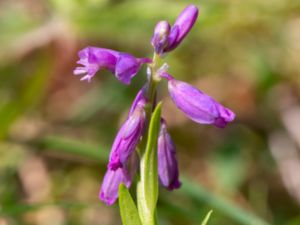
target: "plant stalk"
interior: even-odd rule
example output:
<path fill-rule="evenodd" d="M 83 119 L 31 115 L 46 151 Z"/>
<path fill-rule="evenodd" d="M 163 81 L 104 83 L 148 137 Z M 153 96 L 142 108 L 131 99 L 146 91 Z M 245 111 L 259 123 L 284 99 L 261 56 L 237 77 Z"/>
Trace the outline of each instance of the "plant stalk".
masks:
<path fill-rule="evenodd" d="M 147 128 L 147 135 L 144 136 L 144 139 L 141 144 L 140 151 L 140 159 L 141 157 L 140 166 L 140 170 L 141 174 L 137 189 L 143 189 L 144 186 L 147 185 L 143 176 L 143 171 L 146 171 L 145 164 L 146 164 L 145 159 L 146 158 L 145 153 L 146 146 L 148 141 L 149 125 L 150 120 L 154 109 L 156 104 L 156 90 L 159 79 L 156 78 L 157 74 L 157 70 L 159 69 L 159 64 L 160 56 L 154 53 L 152 62 L 149 66 L 150 72 L 148 79 L 148 85 L 147 94 L 148 102 L 145 108 L 148 123 Z M 157 225 L 157 221 L 156 210 L 152 211 L 151 209 L 147 208 L 145 203 L 146 199 L 143 198 L 144 194 L 138 193 L 137 196 L 137 202 L 139 214 L 143 225 Z"/>

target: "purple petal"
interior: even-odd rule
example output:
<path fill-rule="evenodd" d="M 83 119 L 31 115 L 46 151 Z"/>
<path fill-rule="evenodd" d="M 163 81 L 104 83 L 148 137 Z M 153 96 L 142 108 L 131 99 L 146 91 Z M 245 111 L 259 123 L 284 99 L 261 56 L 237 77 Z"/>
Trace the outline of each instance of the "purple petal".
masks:
<path fill-rule="evenodd" d="M 139 157 L 137 152 L 135 150 L 130 156 L 127 161 L 126 163 L 126 167 L 128 172 L 128 176 L 129 176 L 131 180 L 133 180 L 136 173 L 139 167 Z"/>
<path fill-rule="evenodd" d="M 134 152 L 129 158 L 127 162 L 125 164 L 123 168 L 119 168 L 116 170 L 112 170 L 108 169 L 104 177 L 99 195 L 100 200 L 104 201 L 106 204 L 111 205 L 117 200 L 118 196 L 118 189 L 120 184 L 123 183 L 128 189 L 131 185 L 135 175 L 138 168 L 139 163 L 138 165 L 139 160 L 138 156 L 136 152 Z"/>
<path fill-rule="evenodd" d="M 235 115 L 230 109 L 226 108 L 212 98 L 196 88 L 184 82 L 180 81 L 170 78 L 168 82 L 168 87 L 170 95 L 173 101 L 179 109 L 183 111 L 189 118 L 198 123 L 205 124 L 212 124 L 218 127 L 222 128 L 226 126 L 229 122 L 234 121 Z"/>
<path fill-rule="evenodd" d="M 227 124 L 228 123 L 234 120 L 235 118 L 235 114 L 230 110 L 224 107 L 220 104 L 217 104 L 217 107 L 219 111 L 220 116 L 215 121 L 214 125 L 221 128 L 224 128 Z"/>
<path fill-rule="evenodd" d="M 138 103 L 142 101 L 146 102 L 147 100 L 145 96 L 145 94 L 146 86 L 144 86 L 137 94 L 133 102 L 129 111 L 128 116 L 132 115 L 132 114 L 134 111 Z"/>
<path fill-rule="evenodd" d="M 128 188 L 129 188 L 131 184 L 131 180 L 127 173 L 128 172 L 124 169 L 120 168 L 114 171 L 108 169 L 104 177 L 99 195 L 100 200 L 104 202 L 108 205 L 112 205 L 117 200 L 118 196 L 118 189 L 120 184 L 122 183 Z"/>
<path fill-rule="evenodd" d="M 117 135 L 115 139 L 111 150 L 109 163 L 108 166 L 109 169 L 115 170 L 121 167 L 123 167 L 129 156 L 133 153 L 143 134 L 145 125 L 146 118 L 146 114 L 144 108 L 146 103 L 144 99 L 141 99 L 137 104 L 134 110 L 131 115 L 130 115 L 122 126 Z"/>
<path fill-rule="evenodd" d="M 133 56 L 129 54 L 125 53 L 120 53 L 116 63 L 115 74 L 118 80 L 125 84 L 130 84 L 132 77 L 134 77 L 136 75 L 140 68 L 143 63 L 147 63 L 152 61 L 151 60 L 146 58 L 142 58 L 140 59 Z"/>
<path fill-rule="evenodd" d="M 177 38 L 179 34 L 179 27 L 177 26 L 173 26 L 171 30 L 170 34 L 168 38 L 168 45 L 165 49 L 165 52 L 170 51 L 175 48 L 178 44 L 177 43 Z"/>
<path fill-rule="evenodd" d="M 140 68 L 141 65 L 137 59 L 131 55 L 126 53 L 121 53 L 119 56 L 117 61 L 115 74 L 117 78 L 118 79 L 125 84 L 130 84 L 131 78 L 136 75 L 136 74 Z"/>
<path fill-rule="evenodd" d="M 86 80 L 90 81 L 97 71 L 103 68 L 110 70 L 110 71 L 114 73 L 116 61 L 117 63 L 118 52 L 112 50 L 100 48 L 92 47 L 88 47 L 81 50 L 78 54 L 79 58 L 80 58 L 77 62 L 77 63 L 82 65 L 75 68 L 74 73 L 76 75 L 82 75 L 84 76 L 80 79 L 82 80 Z"/>
<path fill-rule="evenodd" d="M 175 146 L 168 132 L 167 133 L 166 124 L 165 122 L 162 118 L 160 131 L 158 139 L 158 173 L 161 184 L 169 190 L 177 189 L 181 186 L 181 182 L 179 180 L 179 174 L 178 165 L 177 161 L 176 156 Z"/>
<path fill-rule="evenodd" d="M 143 115 L 139 115 L 137 112 L 135 116 L 130 116 L 126 122 L 126 127 L 123 132 L 122 138 L 125 140 L 131 137 L 135 134 L 136 130 L 139 129 L 140 123 L 140 119 L 137 117 L 141 117 Z"/>

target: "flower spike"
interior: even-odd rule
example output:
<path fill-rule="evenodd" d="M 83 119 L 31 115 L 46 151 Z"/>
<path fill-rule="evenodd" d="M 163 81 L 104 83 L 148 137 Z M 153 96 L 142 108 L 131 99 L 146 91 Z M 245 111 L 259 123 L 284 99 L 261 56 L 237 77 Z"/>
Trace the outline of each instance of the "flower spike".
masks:
<path fill-rule="evenodd" d="M 141 158 L 140 162 L 141 176 L 138 182 L 137 188 L 143 191 L 138 191 L 137 200 L 142 206 L 137 208 L 141 221 L 155 221 L 155 218 L 147 218 L 155 215 L 155 205 L 157 201 L 157 178 L 161 184 L 170 191 L 180 188 L 179 171 L 175 146 L 171 137 L 167 130 L 166 121 L 161 117 L 161 124 L 156 117 L 161 115 L 156 113 L 155 108 L 159 95 L 157 91 L 158 85 L 162 78 L 168 80 L 168 90 L 173 102 L 189 119 L 201 124 L 211 124 L 222 129 L 235 118 L 234 112 L 223 106 L 211 97 L 189 84 L 175 79 L 168 72 L 169 65 L 162 62 L 163 56 L 177 47 L 189 33 L 198 18 L 198 8 L 194 5 L 188 5 L 177 18 L 173 26 L 167 21 L 161 21 L 156 24 L 151 41 L 154 51 L 153 61 L 148 58 L 138 58 L 130 54 L 109 49 L 94 47 L 87 47 L 78 52 L 78 64 L 73 74 L 82 76 L 81 80 L 90 82 L 97 72 L 102 69 L 107 70 L 114 74 L 117 79 L 124 84 L 129 85 L 132 79 L 139 71 L 143 64 L 147 64 L 147 82 L 137 94 L 131 106 L 125 121 L 117 133 L 112 146 L 106 171 L 99 194 L 99 199 L 109 205 L 114 204 L 118 198 L 118 192 L 121 182 L 129 189 L 139 166 L 139 155 L 135 149 L 148 129 L 149 139 L 142 142 L 141 148 L 151 146 L 151 150 L 156 150 L 153 145 L 157 146 L 157 152 L 151 153 L 151 158 L 147 158 L 147 152 L 139 151 Z M 150 174 L 149 179 L 143 179 L 144 174 Z M 121 213 L 127 205 L 121 204 Z M 160 125 L 157 140 L 156 138 L 158 130 L 156 130 Z M 155 123 L 146 123 L 149 119 Z M 153 157 L 157 157 L 157 166 Z"/>

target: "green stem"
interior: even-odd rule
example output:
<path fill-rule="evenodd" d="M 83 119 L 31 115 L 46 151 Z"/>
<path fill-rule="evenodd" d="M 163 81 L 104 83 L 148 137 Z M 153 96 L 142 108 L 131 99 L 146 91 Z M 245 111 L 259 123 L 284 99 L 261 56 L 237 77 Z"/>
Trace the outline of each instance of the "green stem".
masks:
<path fill-rule="evenodd" d="M 153 106 L 155 99 L 156 92 L 156 88 L 158 81 L 156 77 L 158 75 L 156 75 L 158 68 L 159 61 L 160 57 L 155 52 L 153 56 L 152 64 L 149 65 L 151 74 L 150 74 L 148 87 L 147 96 L 149 100 L 149 104 L 151 105 L 151 111 L 150 111 L 151 113 L 154 107 Z"/>
<path fill-rule="evenodd" d="M 154 106 L 156 91 L 157 83 L 159 82 L 155 78 L 156 72 L 157 74 L 158 65 L 160 57 L 154 52 L 152 60 L 152 62 L 149 66 L 150 70 L 150 74 L 148 86 L 146 95 L 148 100 L 149 100 L 145 107 L 147 121 L 149 123 L 151 116 L 153 110 L 155 106 Z M 143 156 L 147 141 L 147 138 L 143 138 L 143 139 L 137 148 L 140 159 Z M 149 125 L 149 124 L 147 124 L 147 131 L 148 133 Z"/>
<path fill-rule="evenodd" d="M 159 61 L 160 57 L 154 52 L 152 64 L 149 65 L 150 71 L 149 81 L 148 82 L 147 97 L 149 101 L 145 109 L 147 116 L 147 120 L 150 122 L 155 105 L 156 97 L 156 88 L 159 81 L 157 78 L 157 71 L 159 68 Z M 138 209 L 141 220 L 143 225 L 157 225 L 156 210 L 152 211 L 152 209 L 148 208 L 144 201 L 146 201 L 144 191 L 140 191 L 137 196 L 138 198 Z M 147 157 L 145 153 L 146 146 L 149 139 L 149 130 L 150 128 L 148 123 L 147 130 L 147 134 L 141 144 L 139 153 L 141 158 L 140 167 L 141 176 L 138 185 L 137 189 L 143 190 L 146 184 L 145 180 L 145 176 L 143 175 L 147 169 Z M 154 154 L 158 154 L 155 151 Z M 158 177 L 154 179 L 158 179 Z M 157 145 L 157 143 L 154 144 Z"/>

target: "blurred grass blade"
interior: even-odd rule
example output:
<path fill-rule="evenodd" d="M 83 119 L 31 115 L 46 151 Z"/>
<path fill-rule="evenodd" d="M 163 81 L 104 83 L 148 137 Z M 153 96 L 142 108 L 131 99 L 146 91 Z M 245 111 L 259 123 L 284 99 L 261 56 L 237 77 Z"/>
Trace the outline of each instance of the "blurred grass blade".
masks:
<path fill-rule="evenodd" d="M 188 179 L 184 177 L 181 177 L 183 185 L 180 191 L 185 195 L 193 199 L 193 200 L 202 204 L 203 203 L 210 205 L 213 209 L 219 210 L 226 215 L 241 224 L 248 225 L 270 225 L 270 224 L 257 217 L 257 216 L 243 209 L 224 199 L 219 196 L 214 195 L 197 184 L 192 182 Z"/>
<path fill-rule="evenodd" d="M 41 100 L 45 93 L 46 88 L 45 87 L 48 80 L 49 79 L 51 64 L 52 63 L 47 54 L 40 56 L 37 60 L 37 64 L 39 65 L 30 77 L 22 88 L 16 90 L 16 97 L 0 108 L 0 116 L 1 120 L 0 127 L 0 139 L 5 138 L 9 129 L 11 125 L 17 118 L 23 114 L 29 109 L 35 105 Z"/>
<path fill-rule="evenodd" d="M 51 149 L 52 151 L 56 150 L 57 151 L 68 153 L 81 156 L 95 160 L 96 160 L 103 163 L 107 162 L 108 156 L 108 151 L 105 150 L 92 145 L 75 140 L 72 139 L 55 136 L 48 136 L 38 141 L 38 144 L 42 147 Z"/>
<path fill-rule="evenodd" d="M 65 202 L 61 201 L 63 202 L 57 202 L 37 203 L 32 204 L 26 203 L 17 203 L 13 205 L 5 206 L 2 207 L 0 211 L 0 216 L 15 216 L 20 215 L 38 210 L 43 208 L 56 206 L 65 209 L 84 209 L 92 206 L 91 205 L 90 203 L 72 202 Z"/>
<path fill-rule="evenodd" d="M 140 217 L 144 225 L 150 225 L 155 224 L 155 212 L 158 196 L 158 182 L 157 159 L 157 140 L 159 131 L 161 111 L 161 102 L 156 107 L 151 117 L 149 128 L 145 153 L 142 157 L 141 162 L 141 176 L 137 186 L 137 191 L 138 205 Z"/>
<path fill-rule="evenodd" d="M 213 211 L 211 210 L 210 210 L 205 217 L 202 223 L 200 224 L 203 225 L 207 225 L 208 222 Z"/>
<path fill-rule="evenodd" d="M 138 212 L 135 204 L 127 188 L 122 184 L 120 184 L 119 189 L 119 202 L 120 212 L 122 220 L 122 224 L 125 225 L 142 225 L 140 220 Z"/>

